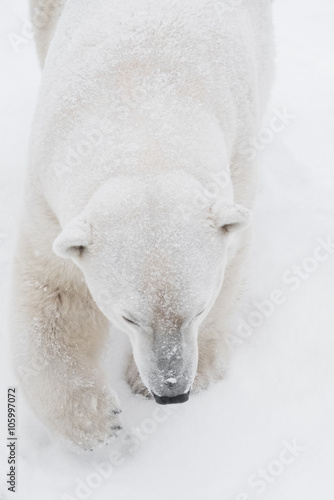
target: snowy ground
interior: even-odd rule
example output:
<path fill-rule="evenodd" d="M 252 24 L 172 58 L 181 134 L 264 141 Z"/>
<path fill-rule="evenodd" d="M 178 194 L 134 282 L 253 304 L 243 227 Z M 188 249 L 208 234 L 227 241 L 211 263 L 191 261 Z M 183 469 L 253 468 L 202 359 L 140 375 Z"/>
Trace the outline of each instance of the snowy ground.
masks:
<path fill-rule="evenodd" d="M 334 177 L 333 106 L 334 70 L 332 62 L 334 5 L 331 0 L 276 0 L 274 8 L 278 50 L 278 75 L 267 122 L 257 145 L 263 169 L 263 178 L 256 219 L 256 231 L 249 296 L 244 300 L 238 324 L 238 334 L 234 339 L 236 350 L 228 377 L 224 382 L 193 398 L 186 404 L 166 410 L 152 402 L 132 396 L 121 376 L 122 366 L 116 363 L 113 374 L 122 403 L 127 425 L 138 437 L 135 451 L 120 449 L 120 445 L 83 457 L 63 449 L 30 413 L 20 392 L 18 402 L 18 493 L 6 493 L 7 454 L 6 443 L 6 415 L 7 387 L 17 384 L 9 368 L 6 323 L 9 268 L 24 172 L 27 140 L 38 88 L 39 74 L 34 48 L 26 22 L 27 10 L 24 0 L 1 0 L 0 13 L 1 94 L 0 275 L 1 298 L 0 437 L 0 499 L 45 500 L 101 499 L 130 500 L 309 500 L 334 500 L 333 468 L 334 464 L 334 334 L 334 259 L 333 190 Z M 271 132 L 272 119 L 277 112 L 283 114 L 280 132 Z M 111 342 L 123 344 L 122 337 L 115 334 Z"/>

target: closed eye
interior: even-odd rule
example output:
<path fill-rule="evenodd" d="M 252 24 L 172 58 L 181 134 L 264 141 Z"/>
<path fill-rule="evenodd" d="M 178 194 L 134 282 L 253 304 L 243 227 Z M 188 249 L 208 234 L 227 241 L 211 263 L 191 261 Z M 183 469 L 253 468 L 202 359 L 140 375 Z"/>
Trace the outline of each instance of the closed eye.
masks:
<path fill-rule="evenodd" d="M 204 313 L 205 311 L 205 310 L 204 308 L 201 312 L 196 315 L 194 319 L 198 317 Z"/>
<path fill-rule="evenodd" d="M 126 321 L 126 322 L 134 325 L 139 326 L 138 323 L 137 323 L 134 321 L 124 316 L 121 317 Z"/>
<path fill-rule="evenodd" d="M 195 316 L 192 318 L 194 319 L 192 319 L 185 324 L 185 326 L 189 326 L 196 318 L 202 315 L 205 311 L 205 309 L 202 310 L 202 311 Z"/>

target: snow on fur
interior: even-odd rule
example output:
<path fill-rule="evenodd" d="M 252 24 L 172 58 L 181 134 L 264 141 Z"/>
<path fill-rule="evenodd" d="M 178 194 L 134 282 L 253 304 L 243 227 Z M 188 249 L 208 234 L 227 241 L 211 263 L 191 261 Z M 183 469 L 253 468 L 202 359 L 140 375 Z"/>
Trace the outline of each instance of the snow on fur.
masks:
<path fill-rule="evenodd" d="M 261 0 L 227 10 L 227 3 L 203 1 L 183 2 L 146 0 L 117 2 L 101 1 L 69 1 L 55 5 L 55 15 L 37 36 L 43 76 L 31 140 L 30 157 L 13 281 L 14 297 L 11 323 L 16 367 L 29 400 L 41 420 L 64 439 L 88 449 L 104 445 L 120 430 L 119 401 L 109 387 L 99 358 L 104 354 L 109 321 L 128 334 L 134 351 L 126 373 L 133 391 L 170 401 L 197 391 L 222 378 L 226 366 L 228 322 L 243 281 L 251 234 L 249 225 L 257 188 L 257 165 L 241 149 L 257 133 L 271 82 L 273 53 L 270 2 Z M 23 369 L 34 365 L 42 359 L 41 375 L 33 385 L 28 383 Z"/>

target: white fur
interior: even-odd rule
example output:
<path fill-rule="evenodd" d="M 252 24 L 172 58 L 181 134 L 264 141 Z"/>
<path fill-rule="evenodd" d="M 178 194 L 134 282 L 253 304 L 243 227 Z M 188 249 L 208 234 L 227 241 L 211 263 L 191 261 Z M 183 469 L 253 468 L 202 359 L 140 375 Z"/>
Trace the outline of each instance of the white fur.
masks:
<path fill-rule="evenodd" d="M 145 393 L 148 389 L 161 396 L 173 396 L 200 389 L 222 376 L 226 354 L 225 338 L 227 321 L 240 290 L 250 238 L 250 214 L 256 194 L 256 165 L 242 154 L 242 145 L 256 135 L 270 87 L 272 68 L 272 31 L 269 0 L 244 1 L 233 7 L 229 1 L 193 0 L 135 0 L 57 1 L 46 2 L 51 13 L 42 27 L 37 25 L 36 38 L 43 76 L 31 142 L 31 151 L 22 218 L 14 268 L 12 322 L 15 364 L 26 392 L 40 418 L 63 437 L 87 448 L 104 442 L 119 428 L 118 403 L 107 387 L 99 365 L 110 320 L 130 336 L 134 355 L 126 375 L 134 391 Z M 32 13 L 38 3 L 32 1 Z M 139 324 L 128 323 L 123 316 Z"/>

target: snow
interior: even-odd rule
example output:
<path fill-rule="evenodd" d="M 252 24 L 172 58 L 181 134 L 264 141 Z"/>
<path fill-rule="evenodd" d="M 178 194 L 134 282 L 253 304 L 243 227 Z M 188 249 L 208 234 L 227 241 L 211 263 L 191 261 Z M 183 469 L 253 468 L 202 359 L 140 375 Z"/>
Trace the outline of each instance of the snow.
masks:
<path fill-rule="evenodd" d="M 230 340 L 235 344 L 235 354 L 226 380 L 189 400 L 187 404 L 164 407 L 132 395 L 121 375 L 125 360 L 106 357 L 105 363 L 113 367 L 111 376 L 121 401 L 126 428 L 136 437 L 129 441 L 120 439 L 106 449 L 81 455 L 63 448 L 31 414 L 18 387 L 18 489 L 15 499 L 59 499 L 171 500 L 255 500 L 262 497 L 268 500 L 332 500 L 334 496 L 332 473 L 334 462 L 334 412 L 333 389 L 334 376 L 333 293 L 334 251 L 330 243 L 334 240 L 333 221 L 333 100 L 334 70 L 332 62 L 334 4 L 329 0 L 293 0 L 275 0 L 274 7 L 277 42 L 277 79 L 264 129 L 253 146 L 262 166 L 262 182 L 255 220 L 255 236 L 249 292 L 240 306 L 236 336 Z M 6 319 L 10 261 L 15 237 L 15 226 L 22 189 L 29 129 L 37 96 L 39 73 L 35 51 L 26 20 L 28 16 L 25 0 L 2 0 L 0 8 L 0 46 L 2 65 L 1 90 L 1 200 L 0 219 L 1 325 L 0 410 L 2 423 L 6 421 L 7 387 L 17 385 L 10 368 Z M 13 498 L 10 492 L 5 493 L 8 468 L 5 424 L 0 429 L 0 498 Z M 114 331 L 110 343 L 122 351 L 129 348 L 121 333 Z M 21 36 L 21 43 L 14 51 L 13 36 L 9 33 Z"/>
<path fill-rule="evenodd" d="M 177 379 L 173 377 L 170 378 L 165 381 L 172 384 L 175 384 L 177 381 Z"/>

